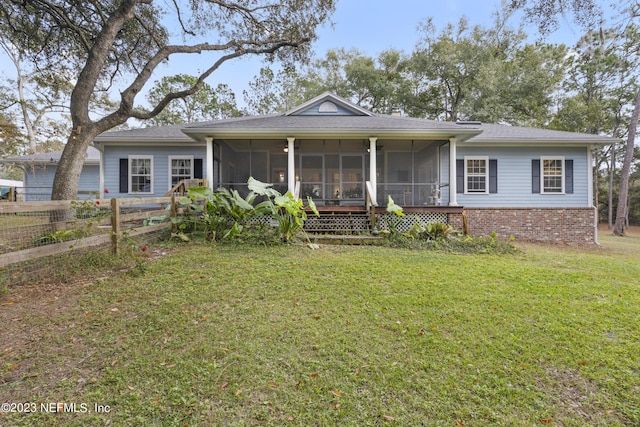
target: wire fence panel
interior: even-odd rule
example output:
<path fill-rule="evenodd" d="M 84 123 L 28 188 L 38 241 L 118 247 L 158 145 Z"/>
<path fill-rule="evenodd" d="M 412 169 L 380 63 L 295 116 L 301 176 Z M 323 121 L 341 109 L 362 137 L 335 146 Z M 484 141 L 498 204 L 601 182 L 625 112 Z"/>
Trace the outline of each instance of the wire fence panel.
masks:
<path fill-rule="evenodd" d="M 174 198 L 156 198 L 152 199 L 129 199 L 58 201 L 0 203 L 0 285 L 4 284 L 12 286 L 43 277 L 52 277 L 64 273 L 64 269 L 70 267 L 59 261 L 73 253 L 101 250 L 111 253 L 118 251 L 118 245 L 135 245 L 137 240 L 148 239 L 145 235 L 166 230 L 171 226 L 170 220 Z M 118 207 L 115 212 L 113 206 Z"/>

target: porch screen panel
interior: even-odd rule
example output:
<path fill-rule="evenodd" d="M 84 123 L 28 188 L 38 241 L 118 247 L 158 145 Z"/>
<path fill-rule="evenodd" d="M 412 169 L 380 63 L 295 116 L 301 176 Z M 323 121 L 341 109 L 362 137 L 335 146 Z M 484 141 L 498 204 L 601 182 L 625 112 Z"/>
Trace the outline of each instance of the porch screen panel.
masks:
<path fill-rule="evenodd" d="M 287 155 L 276 151 L 270 155 L 270 178 L 269 182 L 273 184 L 274 188 L 282 194 L 285 194 L 288 190 L 288 162 Z"/>
<path fill-rule="evenodd" d="M 438 174 L 438 144 L 428 141 L 417 141 L 414 143 L 413 190 L 413 199 L 415 205 L 437 205 L 440 201 L 440 192 Z"/>
<path fill-rule="evenodd" d="M 269 179 L 267 170 L 268 164 L 268 153 L 265 151 L 259 151 L 253 150 L 251 154 L 251 168 L 250 173 L 252 177 L 260 181 L 264 182 L 268 182 Z"/>
<path fill-rule="evenodd" d="M 342 155 L 342 186 L 341 197 L 344 199 L 362 199 L 364 198 L 363 155 Z"/>
<path fill-rule="evenodd" d="M 340 171 L 339 154 L 328 154 L 325 156 L 326 178 L 325 194 L 327 199 L 331 199 L 336 200 L 340 198 L 342 193 L 340 185 Z"/>
<path fill-rule="evenodd" d="M 412 155 L 411 151 L 404 152 L 400 151 L 386 152 L 385 177 L 385 183 L 383 191 L 378 190 L 378 202 L 386 203 L 389 196 L 391 196 L 395 202 L 401 205 L 413 205 L 412 180 Z"/>
<path fill-rule="evenodd" d="M 323 185 L 324 181 L 323 166 L 323 155 L 301 155 L 301 169 L 300 173 L 301 181 L 301 197 L 305 198 L 308 196 L 317 199 L 323 199 Z"/>

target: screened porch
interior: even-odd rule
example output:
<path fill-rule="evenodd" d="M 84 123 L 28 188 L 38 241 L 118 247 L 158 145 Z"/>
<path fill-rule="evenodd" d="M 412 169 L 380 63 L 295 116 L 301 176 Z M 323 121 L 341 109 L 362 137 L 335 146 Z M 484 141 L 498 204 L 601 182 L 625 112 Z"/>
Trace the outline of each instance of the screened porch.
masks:
<path fill-rule="evenodd" d="M 243 195 L 248 192 L 247 181 L 250 177 L 273 184 L 275 189 L 284 194 L 288 189 L 290 147 L 294 148 L 293 158 L 295 182 L 299 184 L 299 196 L 305 199 L 309 195 L 318 206 L 364 206 L 366 197 L 366 182 L 371 178 L 371 146 L 369 140 L 342 139 L 336 140 L 296 139 L 291 146 L 286 140 L 218 140 L 213 143 L 213 166 L 214 188 L 221 187 L 236 189 Z M 440 151 L 445 141 L 376 140 L 375 150 L 377 203 L 385 206 L 390 195 L 397 204 L 405 206 L 440 206 Z"/>

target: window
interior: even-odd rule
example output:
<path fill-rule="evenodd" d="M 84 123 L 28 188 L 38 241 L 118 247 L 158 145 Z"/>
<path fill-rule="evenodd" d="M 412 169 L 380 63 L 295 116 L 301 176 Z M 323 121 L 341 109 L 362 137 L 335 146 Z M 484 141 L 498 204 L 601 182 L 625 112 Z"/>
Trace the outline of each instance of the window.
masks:
<path fill-rule="evenodd" d="M 129 164 L 129 193 L 153 193 L 153 156 L 129 156 L 128 162 Z"/>
<path fill-rule="evenodd" d="M 542 157 L 541 160 L 542 172 L 541 170 L 542 178 L 542 193 L 564 193 L 564 158 L 548 158 Z"/>
<path fill-rule="evenodd" d="M 489 177 L 488 158 L 486 157 L 465 157 L 465 193 L 479 193 L 484 194 L 488 193 L 488 183 Z"/>
<path fill-rule="evenodd" d="M 194 163 L 193 156 L 169 156 L 169 178 L 170 180 L 169 185 L 170 189 L 172 187 L 182 180 L 194 179 Z"/>

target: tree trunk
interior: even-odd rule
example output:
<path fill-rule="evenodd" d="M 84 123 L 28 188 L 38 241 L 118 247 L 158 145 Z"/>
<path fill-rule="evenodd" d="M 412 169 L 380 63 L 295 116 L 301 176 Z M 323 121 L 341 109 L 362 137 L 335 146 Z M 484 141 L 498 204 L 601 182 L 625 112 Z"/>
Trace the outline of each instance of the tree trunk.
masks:
<path fill-rule="evenodd" d="M 613 200 L 614 182 L 615 164 L 616 154 L 615 150 L 616 148 L 615 144 L 612 144 L 611 149 L 610 157 L 609 178 L 609 183 L 608 206 L 608 229 L 613 229 Z"/>
<path fill-rule="evenodd" d="M 76 198 L 80 176 L 86 157 L 86 153 L 89 145 L 96 135 L 92 132 L 81 128 L 79 133 L 76 127 L 67 141 L 54 178 L 51 199 L 54 200 L 72 200 Z"/>
<path fill-rule="evenodd" d="M 599 214 L 599 173 L 600 159 L 598 151 L 592 150 L 592 152 L 595 151 L 595 161 L 592 166 L 592 183 L 591 183 L 593 191 L 593 199 L 592 201 L 596 210 L 595 209 L 596 220 L 596 224 L 599 224 L 600 220 Z"/>
<path fill-rule="evenodd" d="M 634 150 L 637 127 L 640 116 L 640 88 L 638 88 L 633 111 L 629 127 L 624 159 L 621 171 L 620 186 L 618 203 L 617 207 L 615 224 L 613 234 L 619 236 L 625 236 L 625 219 L 628 201 L 628 196 L 630 173 Z"/>

